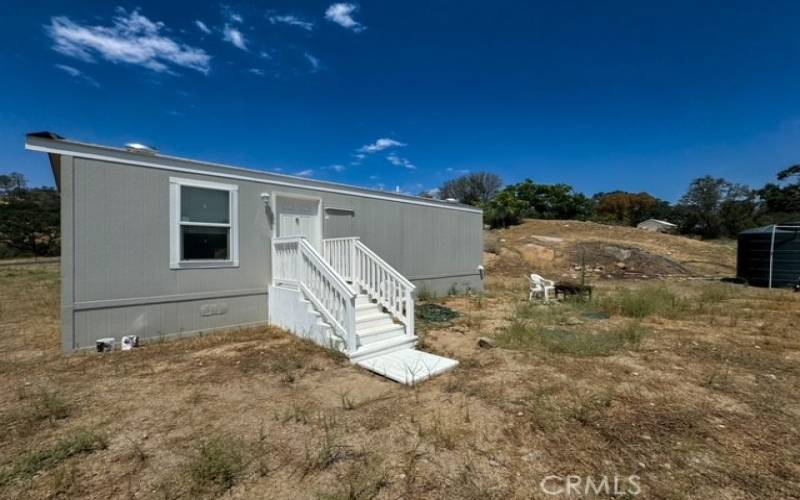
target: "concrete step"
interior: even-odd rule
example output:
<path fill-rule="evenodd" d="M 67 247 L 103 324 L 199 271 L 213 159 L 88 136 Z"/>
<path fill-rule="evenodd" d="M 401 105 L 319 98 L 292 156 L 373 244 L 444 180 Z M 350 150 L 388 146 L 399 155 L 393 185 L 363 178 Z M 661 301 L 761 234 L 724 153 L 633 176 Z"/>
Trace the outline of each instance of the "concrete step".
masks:
<path fill-rule="evenodd" d="M 435 375 L 451 370 L 458 365 L 459 361 L 410 348 L 398 349 L 357 361 L 358 365 L 400 383 L 411 385 L 421 382 Z"/>
<path fill-rule="evenodd" d="M 368 328 L 357 328 L 356 333 L 358 340 L 359 346 L 382 341 L 397 336 L 405 336 L 405 332 L 403 326 L 397 324 L 391 323 Z"/>

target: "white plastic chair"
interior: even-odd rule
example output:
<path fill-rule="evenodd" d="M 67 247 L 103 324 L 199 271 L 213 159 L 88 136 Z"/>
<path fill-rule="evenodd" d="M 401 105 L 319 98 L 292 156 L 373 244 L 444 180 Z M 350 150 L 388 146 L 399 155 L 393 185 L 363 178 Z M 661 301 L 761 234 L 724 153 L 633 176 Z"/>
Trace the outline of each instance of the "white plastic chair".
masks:
<path fill-rule="evenodd" d="M 537 274 L 531 274 L 529 277 L 530 286 L 529 293 L 529 301 L 532 301 L 535 296 L 541 295 L 543 300 L 546 302 L 550 300 L 550 292 L 555 292 L 555 284 L 553 280 L 548 280 Z"/>

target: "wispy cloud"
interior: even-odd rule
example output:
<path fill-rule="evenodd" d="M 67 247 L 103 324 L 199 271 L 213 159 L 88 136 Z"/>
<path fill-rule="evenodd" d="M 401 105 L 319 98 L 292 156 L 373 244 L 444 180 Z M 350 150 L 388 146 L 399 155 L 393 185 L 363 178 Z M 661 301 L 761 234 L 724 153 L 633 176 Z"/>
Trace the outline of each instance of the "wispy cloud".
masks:
<path fill-rule="evenodd" d="M 353 19 L 353 15 L 358 9 L 357 5 L 350 3 L 334 3 L 328 7 L 325 13 L 325 18 L 347 29 L 349 29 L 357 33 L 363 31 L 367 27 Z"/>
<path fill-rule="evenodd" d="M 257 68 L 252 68 L 248 69 L 249 74 L 250 73 L 259 76 L 263 76 L 265 75 L 265 71 L 263 69 Z"/>
<path fill-rule="evenodd" d="M 272 57 L 268 51 L 263 51 L 263 50 L 259 52 L 259 57 L 263 58 L 264 59 L 272 59 Z"/>
<path fill-rule="evenodd" d="M 223 30 L 223 39 L 228 42 L 240 49 L 246 51 L 248 50 L 247 45 L 247 41 L 246 39 L 240 30 L 226 23 Z"/>
<path fill-rule="evenodd" d="M 387 160 L 391 163 L 396 166 L 401 166 L 408 169 L 415 170 L 417 167 L 411 162 L 407 158 L 402 158 L 393 153 L 387 156 Z"/>
<path fill-rule="evenodd" d="M 203 21 L 199 20 L 195 20 L 195 23 L 196 27 L 206 34 L 210 34 L 211 30 Z"/>
<path fill-rule="evenodd" d="M 327 168 L 336 172 L 339 173 L 345 170 L 346 168 L 345 166 L 338 164 L 334 164 L 327 167 Z"/>
<path fill-rule="evenodd" d="M 179 43 L 161 32 L 166 30 L 164 23 L 152 21 L 135 10 L 130 13 L 120 7 L 110 26 L 92 26 L 79 24 L 64 16 L 53 17 L 45 29 L 54 42 L 53 49 L 64 55 L 88 62 L 95 62 L 97 56 L 114 63 L 125 63 L 142 66 L 157 72 L 169 72 L 172 66 L 188 68 L 207 74 L 210 70 L 211 57 L 202 49 Z"/>
<path fill-rule="evenodd" d="M 407 145 L 396 140 L 389 138 L 380 138 L 374 142 L 376 143 L 365 145 L 358 149 L 358 152 L 363 153 L 371 154 L 377 152 L 385 150 L 392 147 L 402 147 Z"/>
<path fill-rule="evenodd" d="M 321 64 L 320 60 L 316 57 L 306 51 L 304 54 L 305 59 L 307 60 L 311 67 L 311 72 L 315 72 L 319 71 Z"/>
<path fill-rule="evenodd" d="M 375 175 L 370 175 L 369 178 L 371 180 L 375 180 L 379 179 L 379 176 Z"/>
<path fill-rule="evenodd" d="M 230 23 L 243 23 L 243 16 L 234 10 L 228 5 L 222 3 L 221 7 L 223 15 Z"/>
<path fill-rule="evenodd" d="M 303 19 L 293 15 L 269 15 L 268 20 L 273 24 L 284 24 L 292 26 L 298 27 L 307 31 L 312 31 L 314 28 L 314 23 Z"/>
<path fill-rule="evenodd" d="M 305 169 L 294 174 L 295 176 L 304 177 L 309 177 L 313 176 L 313 169 Z"/>
<path fill-rule="evenodd" d="M 72 77 L 76 79 L 84 82 L 97 88 L 100 88 L 100 84 L 93 78 L 85 74 L 78 69 L 71 66 L 66 65 L 62 64 L 55 64 L 54 66 L 59 69 L 63 71 Z"/>
<path fill-rule="evenodd" d="M 462 174 L 460 175 L 466 174 L 470 172 L 470 170 L 466 169 L 455 169 L 451 167 L 446 168 L 446 172 L 451 173 Z"/>

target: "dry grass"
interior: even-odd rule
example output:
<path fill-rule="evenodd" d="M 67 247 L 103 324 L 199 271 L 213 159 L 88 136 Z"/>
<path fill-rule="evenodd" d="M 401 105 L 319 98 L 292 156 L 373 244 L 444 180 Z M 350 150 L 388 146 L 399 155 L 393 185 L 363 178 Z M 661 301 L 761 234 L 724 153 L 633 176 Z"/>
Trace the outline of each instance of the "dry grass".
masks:
<path fill-rule="evenodd" d="M 599 284 L 594 301 L 528 306 L 525 281 L 514 275 L 492 275 L 485 295 L 436 299 L 460 314 L 452 320 L 425 324 L 428 349 L 460 359 L 458 369 L 413 388 L 403 387 L 356 368 L 336 355 L 268 327 L 150 345 L 106 356 L 85 353 L 64 357 L 59 353 L 57 267 L 33 265 L 0 272 L 0 498 L 324 498 L 328 499 L 441 498 L 507 499 L 548 498 L 538 486 L 545 475 L 640 475 L 644 498 L 797 498 L 800 493 L 800 400 L 800 297 L 794 294 L 697 281 L 614 281 Z M 502 347 L 487 350 L 476 346 L 478 336 L 496 337 Z"/>

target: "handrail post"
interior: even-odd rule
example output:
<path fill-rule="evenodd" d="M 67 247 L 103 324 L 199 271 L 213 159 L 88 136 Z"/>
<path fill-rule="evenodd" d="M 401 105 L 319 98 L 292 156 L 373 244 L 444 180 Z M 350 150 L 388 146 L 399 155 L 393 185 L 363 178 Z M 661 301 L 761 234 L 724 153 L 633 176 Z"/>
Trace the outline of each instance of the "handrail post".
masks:
<path fill-rule="evenodd" d="M 407 335 L 412 335 L 415 330 L 414 328 L 415 324 L 415 308 L 414 295 L 411 289 L 406 288 L 406 313 L 407 317 L 406 332 Z"/>

